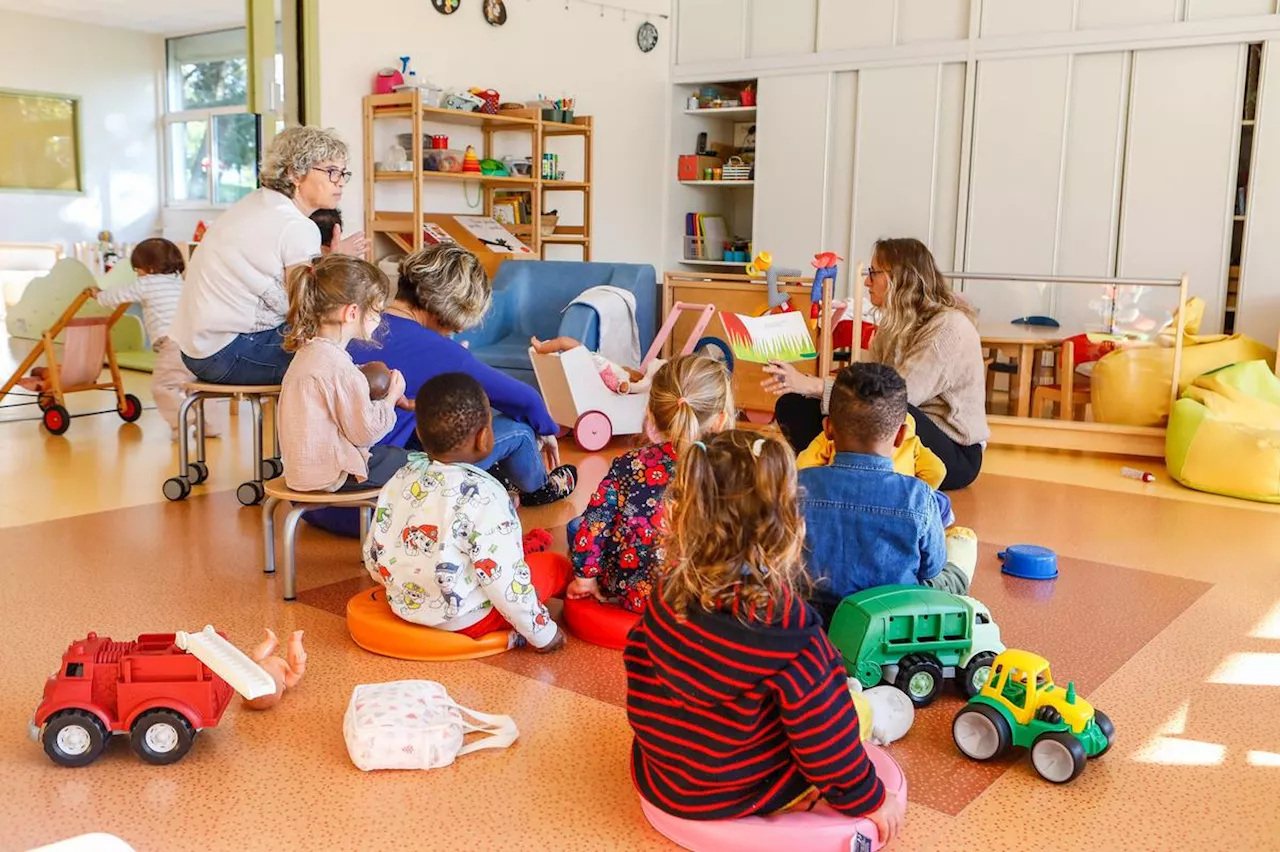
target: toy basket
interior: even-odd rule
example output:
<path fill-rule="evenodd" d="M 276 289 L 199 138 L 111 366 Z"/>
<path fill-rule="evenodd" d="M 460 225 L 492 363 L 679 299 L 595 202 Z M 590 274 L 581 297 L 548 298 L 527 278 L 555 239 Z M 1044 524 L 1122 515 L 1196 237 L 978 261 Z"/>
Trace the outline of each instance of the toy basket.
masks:
<path fill-rule="evenodd" d="M 724 249 L 723 244 L 700 236 L 685 236 L 684 259 L 699 261 L 722 261 L 724 257 Z"/>
<path fill-rule="evenodd" d="M 744 162 L 741 157 L 732 156 L 722 168 L 722 179 L 726 181 L 733 180 L 749 180 L 751 176 L 752 167 Z"/>
<path fill-rule="evenodd" d="M 490 89 L 486 90 L 472 89 L 470 93 L 478 97 L 483 102 L 478 111 L 486 114 L 495 115 L 499 112 L 500 96 L 497 91 Z"/>

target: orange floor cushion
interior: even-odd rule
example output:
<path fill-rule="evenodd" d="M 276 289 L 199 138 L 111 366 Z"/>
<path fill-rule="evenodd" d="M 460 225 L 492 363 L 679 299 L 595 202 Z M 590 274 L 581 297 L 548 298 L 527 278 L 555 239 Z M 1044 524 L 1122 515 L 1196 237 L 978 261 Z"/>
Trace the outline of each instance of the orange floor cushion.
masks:
<path fill-rule="evenodd" d="M 386 600 L 384 588 L 361 591 L 348 601 L 346 613 L 347 626 L 353 640 L 364 649 L 383 656 L 416 661 L 453 661 L 473 659 L 504 653 L 511 645 L 512 631 L 496 631 L 475 639 L 462 635 L 404 621 L 392 612 Z"/>

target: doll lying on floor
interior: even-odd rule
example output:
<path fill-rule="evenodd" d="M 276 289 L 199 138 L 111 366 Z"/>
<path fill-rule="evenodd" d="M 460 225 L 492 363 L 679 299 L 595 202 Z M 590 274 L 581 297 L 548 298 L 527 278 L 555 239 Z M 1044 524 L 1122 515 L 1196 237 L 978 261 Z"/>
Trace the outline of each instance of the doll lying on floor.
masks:
<path fill-rule="evenodd" d="M 642 371 L 616 364 L 596 353 L 592 353 L 592 360 L 607 389 L 617 394 L 633 394 L 646 393 L 650 388 L 653 376 L 665 361 L 656 358 L 648 364 L 646 369 Z M 583 346 L 581 342 L 569 337 L 562 336 L 542 342 L 536 337 L 531 338 L 531 348 L 538 354 L 552 354 L 561 353 Z"/>

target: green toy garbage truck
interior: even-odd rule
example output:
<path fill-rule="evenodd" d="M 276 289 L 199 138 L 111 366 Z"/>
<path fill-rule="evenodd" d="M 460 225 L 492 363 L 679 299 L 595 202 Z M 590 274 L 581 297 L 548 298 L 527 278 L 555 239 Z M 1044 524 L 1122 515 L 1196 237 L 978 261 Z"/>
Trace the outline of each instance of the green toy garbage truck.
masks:
<path fill-rule="evenodd" d="M 956 678 L 967 699 L 979 693 L 988 678 L 995 655 L 1006 650 L 989 610 L 976 599 L 916 585 L 892 585 L 872 588 L 846 597 L 837 607 L 829 629 L 829 638 L 842 656 L 847 671 L 867 689 L 883 681 L 892 684 L 906 693 L 917 707 L 927 706 L 936 698 L 944 677 Z"/>

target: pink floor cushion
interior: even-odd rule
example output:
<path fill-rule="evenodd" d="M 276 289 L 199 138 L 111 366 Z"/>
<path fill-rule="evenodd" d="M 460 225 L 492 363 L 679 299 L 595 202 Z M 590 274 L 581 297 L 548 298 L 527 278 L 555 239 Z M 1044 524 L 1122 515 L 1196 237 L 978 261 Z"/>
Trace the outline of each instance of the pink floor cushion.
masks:
<path fill-rule="evenodd" d="M 642 811 L 655 830 L 683 848 L 695 852 L 844 852 L 859 848 L 874 850 L 882 848 L 876 827 L 867 819 L 851 819 L 821 805 L 813 810 L 743 818 L 734 820 L 702 821 L 681 819 L 666 813 L 641 798 Z M 898 764 L 879 747 L 867 743 L 866 749 L 890 795 L 895 795 L 905 808 L 907 797 L 907 783 Z M 869 839 L 870 846 L 858 847 L 850 845 L 858 833 Z"/>
<path fill-rule="evenodd" d="M 562 620 L 572 635 L 587 642 L 620 651 L 625 648 L 629 631 L 640 620 L 640 615 L 616 605 L 601 603 L 593 598 L 575 599 L 565 598 Z"/>

